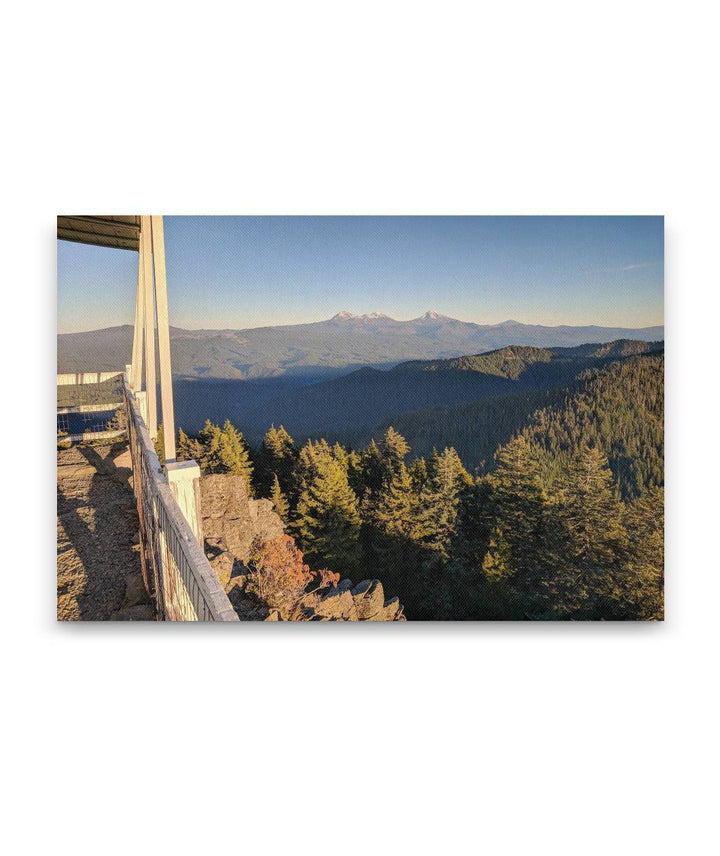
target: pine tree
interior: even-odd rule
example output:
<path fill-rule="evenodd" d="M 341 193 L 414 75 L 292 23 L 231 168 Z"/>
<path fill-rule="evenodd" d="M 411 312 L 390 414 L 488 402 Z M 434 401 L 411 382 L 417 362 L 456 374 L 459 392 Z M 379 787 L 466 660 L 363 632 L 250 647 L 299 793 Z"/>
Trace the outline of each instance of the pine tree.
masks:
<path fill-rule="evenodd" d="M 199 449 L 200 453 L 197 460 L 203 474 L 212 474 L 221 472 L 221 458 L 222 430 L 208 419 L 198 435 Z"/>
<path fill-rule="evenodd" d="M 298 455 L 293 439 L 282 425 L 277 430 L 274 425 L 265 434 L 257 459 L 256 478 L 259 492 L 264 496 L 268 495 L 272 487 L 274 476 L 278 477 L 282 491 L 287 495 L 293 494 L 295 471 Z"/>
<path fill-rule="evenodd" d="M 422 491 L 420 518 L 423 531 L 422 542 L 445 559 L 450 559 L 452 543 L 457 533 L 458 516 L 463 492 L 472 485 L 472 479 L 464 468 L 456 451 L 452 448 L 447 448 L 440 454 L 434 451 L 430 469 L 430 475 Z"/>
<path fill-rule="evenodd" d="M 496 581 L 507 580 L 511 573 L 511 551 L 510 546 L 501 528 L 495 527 L 490 537 L 488 549 L 482 564 L 482 568 L 485 575 L 489 580 Z"/>
<path fill-rule="evenodd" d="M 396 431 L 390 426 L 386 431 L 383 437 L 380 448 L 381 453 L 386 471 L 395 472 L 399 470 L 401 464 L 404 464 L 405 458 L 410 449 L 404 437 Z"/>
<path fill-rule="evenodd" d="M 362 497 L 365 489 L 363 481 L 362 460 L 361 456 L 357 451 L 350 449 L 347 454 L 347 471 L 349 483 L 357 497 Z"/>
<path fill-rule="evenodd" d="M 287 522 L 288 508 L 288 503 L 281 489 L 280 483 L 277 475 L 275 475 L 270 495 L 270 498 L 273 504 L 275 512 L 279 515 L 283 522 Z"/>
<path fill-rule="evenodd" d="M 416 503 L 411 481 L 406 465 L 401 462 L 397 471 L 387 478 L 377 500 L 374 521 L 385 536 L 397 537 L 411 541 L 415 533 L 416 521 L 414 517 Z"/>
<path fill-rule="evenodd" d="M 179 428 L 177 450 L 177 460 L 184 461 L 192 460 L 199 461 L 202 454 L 202 446 L 200 442 L 197 438 L 191 438 L 184 432 L 182 428 Z"/>
<path fill-rule="evenodd" d="M 219 472 L 240 476 L 244 479 L 249 496 L 253 497 L 252 477 L 253 467 L 247 445 L 244 440 L 242 433 L 235 428 L 230 421 L 226 420 L 222 429 L 219 448 Z"/>
<path fill-rule="evenodd" d="M 625 524 L 627 532 L 626 550 L 620 590 L 618 594 L 618 617 L 645 620 L 662 620 L 664 613 L 664 490 L 660 487 L 651 487 L 625 508 Z"/>
<path fill-rule="evenodd" d="M 367 491 L 370 495 L 374 495 L 379 492 L 382 486 L 384 474 L 383 458 L 380 449 L 373 438 L 370 443 L 361 456 L 361 465 L 363 492 Z"/>
<path fill-rule="evenodd" d="M 297 534 L 305 554 L 311 562 L 334 568 L 345 576 L 356 572 L 360 566 L 360 550 L 359 541 L 360 521 L 357 498 L 350 486 L 345 471 L 331 453 L 327 444 L 306 444 L 301 453 L 305 470 L 303 487 L 298 503 L 293 527 Z"/>
<path fill-rule="evenodd" d="M 248 449 L 241 432 L 236 429 L 227 419 L 222 429 L 208 419 L 198 436 L 199 454 L 197 460 L 203 474 L 222 474 L 239 475 L 244 479 L 249 496 L 253 496 L 252 485 L 252 474 L 253 468 Z"/>
<path fill-rule="evenodd" d="M 612 617 L 615 602 L 618 597 L 618 580 L 621 573 L 621 559 L 624 531 L 622 517 L 624 509 L 614 493 L 612 474 L 607 465 L 607 459 L 597 447 L 582 444 L 577 452 L 570 457 L 552 491 L 553 517 L 558 525 L 558 545 L 554 573 L 544 583 L 547 598 L 552 606 L 553 612 L 563 617 Z"/>
<path fill-rule="evenodd" d="M 549 558 L 548 545 L 555 541 L 548 531 L 547 498 L 543 490 L 537 453 L 523 435 L 514 438 L 496 453 L 496 469 L 486 480 L 491 489 L 490 503 L 495 526 L 503 531 L 509 550 L 504 557 L 514 587 L 525 593 L 537 592 L 539 581 L 547 571 Z"/>
<path fill-rule="evenodd" d="M 413 489 L 418 494 L 425 486 L 428 480 L 428 468 L 424 457 L 419 457 L 413 461 L 409 468 L 409 473 Z"/>

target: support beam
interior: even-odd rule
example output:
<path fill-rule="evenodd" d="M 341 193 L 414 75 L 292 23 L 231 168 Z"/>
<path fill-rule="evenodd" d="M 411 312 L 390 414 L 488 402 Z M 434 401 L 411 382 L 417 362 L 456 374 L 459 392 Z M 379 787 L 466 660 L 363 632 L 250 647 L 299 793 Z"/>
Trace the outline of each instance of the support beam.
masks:
<path fill-rule="evenodd" d="M 151 217 L 144 214 L 141 218 L 140 253 L 143 263 L 143 286 L 145 295 L 144 306 L 144 324 L 145 376 L 146 380 L 145 389 L 147 396 L 147 413 L 146 424 L 150 438 L 154 441 L 157 437 L 157 389 L 155 365 L 155 317 L 152 256 Z"/>
<path fill-rule="evenodd" d="M 176 457 L 174 415 L 169 328 L 163 217 L 153 215 L 151 219 L 152 243 L 157 314 L 158 346 L 164 443 L 166 462 L 174 462 Z"/>
<path fill-rule="evenodd" d="M 138 251 L 138 273 L 136 293 L 136 300 L 133 343 L 131 364 L 130 385 L 133 392 L 142 390 L 144 322 L 144 270 L 142 249 Z"/>

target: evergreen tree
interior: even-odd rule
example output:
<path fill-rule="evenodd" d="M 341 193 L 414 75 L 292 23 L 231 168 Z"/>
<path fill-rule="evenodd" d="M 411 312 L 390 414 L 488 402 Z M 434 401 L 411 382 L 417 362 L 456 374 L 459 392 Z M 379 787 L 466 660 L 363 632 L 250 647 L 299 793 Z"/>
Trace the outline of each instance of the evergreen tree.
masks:
<path fill-rule="evenodd" d="M 430 475 L 422 492 L 420 518 L 423 531 L 422 542 L 445 559 L 450 559 L 452 543 L 457 533 L 458 515 L 463 492 L 472 485 L 472 479 L 464 468 L 456 451 L 452 448 L 447 448 L 440 454 L 434 451 L 429 470 Z"/>
<path fill-rule="evenodd" d="M 504 552 L 504 560 L 514 588 L 526 594 L 537 593 L 539 581 L 546 572 L 550 560 L 548 548 L 554 540 L 548 528 L 547 499 L 542 485 L 537 454 L 525 437 L 521 435 L 514 438 L 496 453 L 496 467 L 487 480 L 491 490 L 491 505 L 496 527 L 503 531 L 509 550 Z"/>
<path fill-rule="evenodd" d="M 202 446 L 200 442 L 197 438 L 191 438 L 184 432 L 182 428 L 179 428 L 177 448 L 177 460 L 182 461 L 194 460 L 198 462 L 202 454 Z"/>
<path fill-rule="evenodd" d="M 232 475 L 239 475 L 244 479 L 249 497 L 253 496 L 252 478 L 253 466 L 251 461 L 248 447 L 244 440 L 242 433 L 235 428 L 230 421 L 226 420 L 222 429 L 218 453 L 219 463 L 218 471 Z"/>
<path fill-rule="evenodd" d="M 361 465 L 363 492 L 367 491 L 370 495 L 374 495 L 379 492 L 382 486 L 384 474 L 383 458 L 381 452 L 373 438 L 370 443 L 361 456 Z"/>
<path fill-rule="evenodd" d="M 383 437 L 380 448 L 385 470 L 387 472 L 393 473 L 398 471 L 401 465 L 404 464 L 405 458 L 410 449 L 404 437 L 396 431 L 390 426 L 386 431 Z"/>
<path fill-rule="evenodd" d="M 401 462 L 397 471 L 392 473 L 384 483 L 376 503 L 374 522 L 385 536 L 396 537 L 410 541 L 416 536 L 416 521 L 415 517 L 416 503 L 416 495 L 413 490 L 412 484 L 406 465 Z"/>
<path fill-rule="evenodd" d="M 617 588 L 624 532 L 622 520 L 623 508 L 613 492 L 612 474 L 607 465 L 607 459 L 598 448 L 583 444 L 567 463 L 557 482 L 552 497 L 554 518 L 558 524 L 558 544 L 555 550 L 555 567 L 552 576 L 543 581 L 546 598 L 552 606 L 553 612 L 561 616 L 592 617 L 611 617 L 618 595 Z"/>
<path fill-rule="evenodd" d="M 413 461 L 409 468 L 409 474 L 413 489 L 416 493 L 420 493 L 425 486 L 428 480 L 428 469 L 426 461 L 422 456 Z"/>
<path fill-rule="evenodd" d="M 212 474 L 221 472 L 221 463 L 220 452 L 222 441 L 222 432 L 219 426 L 214 424 L 208 419 L 198 435 L 199 449 L 200 453 L 197 460 L 203 474 Z"/>
<path fill-rule="evenodd" d="M 289 504 L 282 491 L 277 474 L 275 474 L 271 491 L 270 498 L 273 504 L 275 512 L 280 516 L 283 522 L 287 522 Z"/>
<path fill-rule="evenodd" d="M 297 534 L 306 557 L 313 563 L 334 568 L 343 575 L 351 575 L 360 569 L 360 548 L 359 541 L 360 521 L 357 498 L 348 483 L 347 474 L 325 444 L 307 444 L 301 452 L 305 472 L 303 486 L 298 503 L 293 527 Z"/>
<path fill-rule="evenodd" d="M 362 457 L 357 451 L 350 449 L 347 454 L 347 471 L 349 483 L 355 493 L 359 498 L 363 496 L 365 488 L 363 480 Z"/>
<path fill-rule="evenodd" d="M 253 496 L 252 485 L 252 474 L 253 468 L 248 449 L 242 434 L 227 419 L 222 429 L 208 419 L 198 436 L 198 449 L 200 455 L 196 458 L 203 474 L 224 474 L 239 475 L 244 479 L 249 496 Z"/>
<path fill-rule="evenodd" d="M 664 488 L 652 487 L 625 508 L 625 523 L 627 534 L 627 546 L 622 578 L 622 587 L 618 599 L 618 617 L 626 617 L 644 620 L 662 620 L 664 615 Z"/>
<path fill-rule="evenodd" d="M 505 581 L 511 576 L 511 548 L 501 528 L 495 527 L 491 534 L 487 552 L 482 564 L 483 572 L 488 579 L 494 581 Z"/>
<path fill-rule="evenodd" d="M 271 491 L 274 478 L 277 474 L 282 491 L 287 495 L 292 494 L 294 489 L 295 468 L 297 463 L 298 455 L 293 439 L 282 425 L 277 430 L 274 425 L 265 434 L 258 456 L 256 472 L 259 492 L 265 496 Z"/>

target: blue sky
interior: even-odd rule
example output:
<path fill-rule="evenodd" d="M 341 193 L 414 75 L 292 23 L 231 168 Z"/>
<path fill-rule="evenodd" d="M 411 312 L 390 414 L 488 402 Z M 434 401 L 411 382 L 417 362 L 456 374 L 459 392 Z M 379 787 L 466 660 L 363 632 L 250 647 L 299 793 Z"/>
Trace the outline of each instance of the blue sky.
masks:
<path fill-rule="evenodd" d="M 662 217 L 199 217 L 167 216 L 165 224 L 170 324 L 188 328 L 239 328 L 318 321 L 344 310 L 359 314 L 379 311 L 398 319 L 414 318 L 429 310 L 476 323 L 493 323 L 511 319 L 529 323 L 641 327 L 663 323 L 664 242 Z M 58 331 L 73 332 L 133 322 L 137 254 L 58 241 Z"/>

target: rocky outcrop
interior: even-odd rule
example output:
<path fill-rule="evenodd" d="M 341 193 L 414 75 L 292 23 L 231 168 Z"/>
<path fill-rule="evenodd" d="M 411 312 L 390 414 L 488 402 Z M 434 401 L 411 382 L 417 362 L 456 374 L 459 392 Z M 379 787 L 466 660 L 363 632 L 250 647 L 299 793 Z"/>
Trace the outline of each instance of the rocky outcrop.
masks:
<path fill-rule="evenodd" d="M 273 510 L 272 502 L 266 499 L 254 500 L 249 497 L 242 476 L 210 475 L 200 478 L 202 524 L 206 553 L 221 583 L 226 587 L 231 579 L 244 569 L 236 567 L 247 562 L 251 545 L 255 537 L 259 536 L 268 541 L 280 536 L 285 532 L 282 520 Z"/>
<path fill-rule="evenodd" d="M 240 476 L 211 475 L 200 478 L 202 524 L 206 555 L 241 620 L 279 620 L 279 613 L 245 592 L 250 546 L 257 536 L 269 541 L 284 534 L 284 526 L 269 500 L 254 500 L 249 497 L 243 480 Z M 342 579 L 335 588 L 307 594 L 298 602 L 298 613 L 304 620 L 325 621 L 392 621 L 405 620 L 402 607 L 396 597 L 386 601 L 382 585 L 378 580 L 365 580 L 354 586 L 351 580 Z"/>
<path fill-rule="evenodd" d="M 397 597 L 386 601 L 382 585 L 378 580 L 364 580 L 355 587 L 349 579 L 342 579 L 336 588 L 330 590 L 319 598 L 311 594 L 301 599 L 300 604 L 308 620 L 323 621 L 394 621 L 405 620 L 402 608 Z"/>

